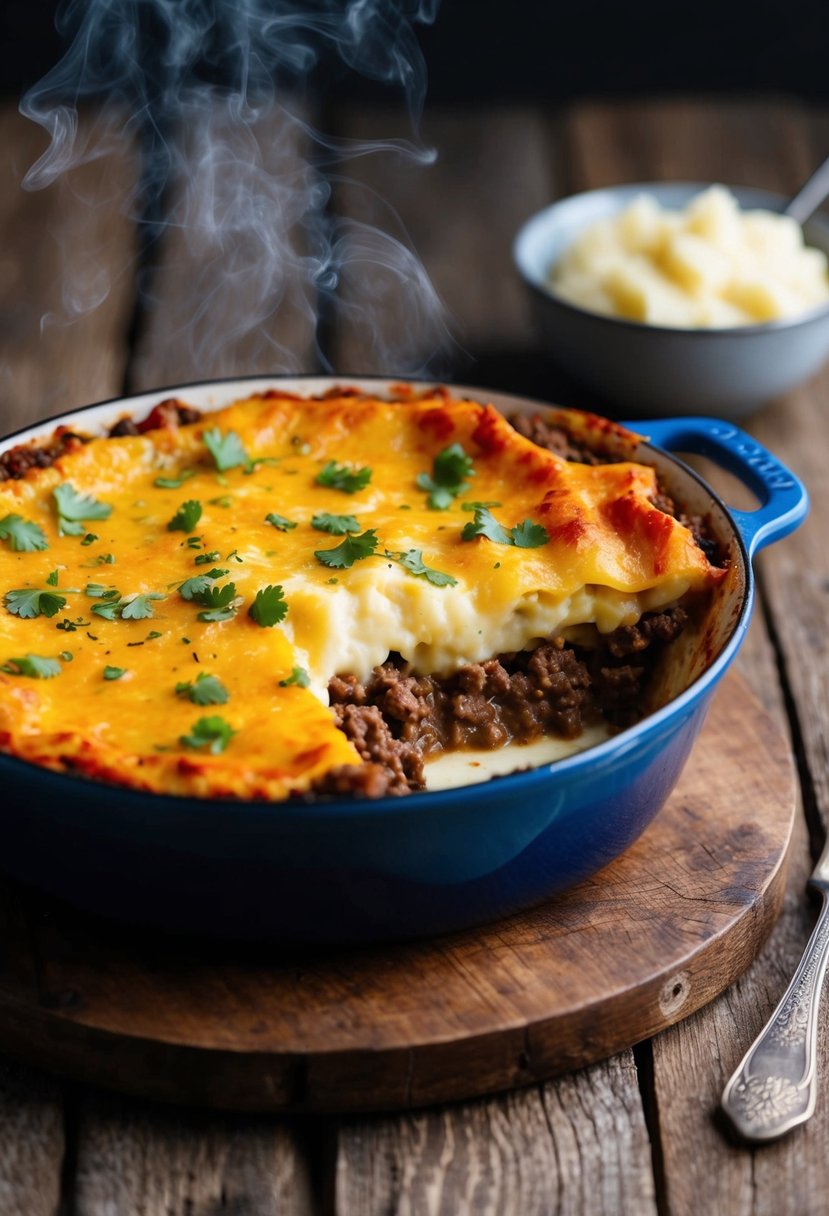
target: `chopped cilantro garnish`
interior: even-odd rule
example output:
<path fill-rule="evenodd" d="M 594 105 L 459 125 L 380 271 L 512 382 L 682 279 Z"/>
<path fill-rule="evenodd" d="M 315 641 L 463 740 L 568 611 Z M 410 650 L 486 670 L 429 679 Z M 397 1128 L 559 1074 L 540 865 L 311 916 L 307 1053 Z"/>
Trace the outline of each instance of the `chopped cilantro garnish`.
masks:
<path fill-rule="evenodd" d="M 179 740 L 182 745 L 196 749 L 206 746 L 212 754 L 219 754 L 225 750 L 236 732 L 226 720 L 219 716 L 201 717 L 195 722 L 189 735 L 182 735 Z"/>
<path fill-rule="evenodd" d="M 146 640 L 153 640 L 157 638 L 162 636 L 162 633 L 158 631 L 153 630 L 148 633 Z"/>
<path fill-rule="evenodd" d="M 248 475 L 252 474 L 261 466 L 277 466 L 279 462 L 279 458 L 273 457 L 260 457 L 248 461 L 248 466 L 244 469 L 244 473 Z"/>
<path fill-rule="evenodd" d="M 214 704 L 225 704 L 230 696 L 218 677 L 204 673 L 199 673 L 195 682 L 186 681 L 177 683 L 175 687 L 176 694 L 186 698 L 196 705 L 203 706 Z"/>
<path fill-rule="evenodd" d="M 115 564 L 115 556 L 111 553 L 100 555 L 99 554 L 95 562 L 99 565 L 105 564 L 110 565 Z"/>
<path fill-rule="evenodd" d="M 53 494 L 57 510 L 60 535 L 82 535 L 86 531 L 80 521 L 91 519 L 98 520 L 108 519 L 112 511 L 111 505 L 99 501 L 88 495 L 78 493 L 70 483 L 63 483 L 54 489 Z"/>
<path fill-rule="evenodd" d="M 231 495 L 224 495 L 207 500 L 210 505 L 216 505 L 225 508 L 230 508 L 233 503 L 233 499 Z"/>
<path fill-rule="evenodd" d="M 22 516 L 12 513 L 0 519 L 0 539 L 8 541 L 10 547 L 13 551 L 24 552 L 40 551 L 45 550 L 48 546 L 45 534 L 38 524 L 24 520 Z"/>
<path fill-rule="evenodd" d="M 202 539 L 197 536 L 189 536 L 184 544 L 188 548 L 197 550 L 202 548 Z"/>
<path fill-rule="evenodd" d="M 85 594 L 91 598 L 104 598 L 111 599 L 119 595 L 116 589 L 102 584 L 90 582 L 85 586 Z"/>
<path fill-rule="evenodd" d="M 190 601 L 194 600 L 199 603 L 203 602 L 200 597 L 209 590 L 212 581 L 228 575 L 228 570 L 215 568 L 208 572 L 190 578 L 184 581 L 178 589 L 183 599 Z"/>
<path fill-rule="evenodd" d="M 70 662 L 73 661 L 73 656 L 72 652 L 66 651 L 61 651 L 59 655 L 60 659 L 66 662 Z"/>
<path fill-rule="evenodd" d="M 126 674 L 126 669 L 115 666 L 106 665 L 103 670 L 103 679 L 107 681 L 112 681 L 120 679 L 124 675 Z"/>
<path fill-rule="evenodd" d="M 54 593 L 41 590 L 23 590 L 11 590 L 5 594 L 4 600 L 5 606 L 10 613 L 24 619 L 31 619 L 39 616 L 52 617 L 65 607 L 67 600 L 62 596 Z"/>
<path fill-rule="evenodd" d="M 550 539 L 549 534 L 545 528 L 529 519 L 525 519 L 521 524 L 517 525 L 510 530 L 515 546 L 523 548 L 530 548 L 539 547 L 547 543 Z"/>
<path fill-rule="evenodd" d="M 195 557 L 195 564 L 197 566 L 211 563 L 220 559 L 220 553 L 217 551 L 213 551 L 208 553 L 201 553 Z"/>
<path fill-rule="evenodd" d="M 179 530 L 185 532 L 192 532 L 202 515 L 202 506 L 198 500 L 186 500 L 179 508 L 167 525 L 167 530 L 172 531 Z"/>
<path fill-rule="evenodd" d="M 315 551 L 316 558 L 324 565 L 331 568 L 347 569 L 353 565 L 355 561 L 370 557 L 374 554 L 378 543 L 378 538 L 374 529 L 370 529 L 357 536 L 348 535 L 339 545 L 331 549 Z"/>
<path fill-rule="evenodd" d="M 352 515 L 341 515 L 325 513 L 313 515 L 311 526 L 317 530 L 335 535 L 344 535 L 350 533 L 356 533 L 360 531 L 360 525 L 356 517 Z"/>
<path fill-rule="evenodd" d="M 423 577 L 432 584 L 439 587 L 457 585 L 457 579 L 448 574 L 429 567 L 423 563 L 421 550 L 411 549 L 394 558 L 410 573 L 419 577 Z M 386 556 L 393 556 L 387 552 Z"/>
<path fill-rule="evenodd" d="M 100 538 L 97 535 L 92 533 L 87 533 L 83 538 L 81 542 L 81 546 L 89 546 Z"/>
<path fill-rule="evenodd" d="M 477 510 L 499 507 L 503 504 L 500 501 L 492 500 L 486 501 L 466 501 L 461 504 L 461 509 L 470 512 Z"/>
<path fill-rule="evenodd" d="M 338 464 L 333 460 L 328 460 L 315 479 L 318 484 L 350 494 L 353 494 L 365 488 L 370 482 L 372 475 L 372 469 L 366 466 L 356 470 L 348 466 Z"/>
<path fill-rule="evenodd" d="M 164 596 L 157 593 L 142 593 L 98 603 L 92 606 L 92 612 L 104 619 L 112 621 L 118 619 L 131 620 L 152 619 L 153 613 L 151 601 L 163 600 Z"/>
<path fill-rule="evenodd" d="M 236 613 L 236 606 L 233 602 L 236 598 L 236 588 L 234 583 L 230 582 L 220 587 L 213 585 L 193 594 L 192 600 L 207 609 L 198 614 L 198 619 L 205 622 L 224 621 L 232 618 Z"/>
<path fill-rule="evenodd" d="M 203 441 L 213 457 L 217 471 L 223 472 L 236 467 L 249 465 L 249 458 L 239 437 L 235 432 L 230 431 L 224 436 L 218 428 L 214 427 L 202 434 Z"/>
<path fill-rule="evenodd" d="M 59 661 L 31 654 L 22 657 L 12 658 L 6 663 L 2 665 L 2 670 L 8 674 L 25 676 L 30 678 L 45 679 L 53 678 L 61 673 L 61 665 Z"/>
<path fill-rule="evenodd" d="M 472 458 L 467 455 L 459 443 L 453 443 L 434 457 L 432 474 L 420 473 L 416 480 L 417 486 L 429 494 L 427 501 L 430 508 L 437 510 L 446 510 L 451 506 L 454 499 L 468 487 L 468 478 L 475 476 Z"/>
<path fill-rule="evenodd" d="M 267 522 L 280 531 L 286 531 L 294 529 L 298 526 L 296 522 L 291 521 L 285 517 L 275 512 L 271 512 L 265 516 L 265 522 Z"/>
<path fill-rule="evenodd" d="M 308 674 L 303 668 L 296 666 L 292 669 L 291 675 L 279 682 L 279 687 L 297 686 L 303 688 L 307 688 L 310 682 Z"/>
<path fill-rule="evenodd" d="M 160 488 L 167 489 L 176 489 L 181 487 L 184 482 L 195 475 L 196 470 L 189 469 L 185 469 L 176 477 L 166 477 L 160 476 L 154 479 L 154 485 Z"/>
<path fill-rule="evenodd" d="M 248 609 L 248 616 L 262 627 L 271 627 L 281 622 L 287 614 L 289 608 L 281 585 L 268 585 L 258 591 L 253 602 Z"/>
<path fill-rule="evenodd" d="M 528 519 L 508 530 L 495 519 L 486 507 L 477 507 L 474 512 L 474 520 L 464 526 L 461 535 L 462 540 L 469 541 L 481 536 L 495 543 L 526 548 L 539 547 L 549 541 L 549 535 L 544 527 Z"/>
<path fill-rule="evenodd" d="M 59 578 L 59 570 L 55 569 L 48 574 L 46 581 L 47 585 L 55 587 L 58 586 Z"/>

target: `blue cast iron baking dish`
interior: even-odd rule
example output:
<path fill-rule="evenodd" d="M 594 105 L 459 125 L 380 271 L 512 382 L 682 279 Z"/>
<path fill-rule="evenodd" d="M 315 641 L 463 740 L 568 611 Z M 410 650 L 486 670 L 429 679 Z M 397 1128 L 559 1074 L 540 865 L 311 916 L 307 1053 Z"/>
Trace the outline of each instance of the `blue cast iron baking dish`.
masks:
<path fill-rule="evenodd" d="M 252 803 L 156 796 L 50 772 L 11 757 L 0 755 L 0 867 L 5 873 L 97 913 L 178 933 L 302 942 L 366 941 L 434 934 L 492 920 L 539 902 L 604 866 L 637 838 L 665 802 L 688 756 L 714 690 L 739 649 L 748 625 L 754 596 L 751 559 L 756 551 L 794 530 L 807 514 L 807 493 L 797 478 L 749 436 L 730 423 L 708 418 L 667 418 L 629 426 L 650 437 L 630 454 L 657 467 L 670 492 L 688 511 L 706 515 L 731 564 L 708 615 L 660 675 L 660 708 L 634 726 L 592 749 L 556 763 L 472 786 L 395 798 L 304 803 Z M 312 396 L 339 382 L 330 377 L 268 377 L 185 385 L 74 411 L 3 440 L 0 450 L 50 432 L 58 422 L 95 434 L 129 411 L 141 418 L 160 400 L 173 395 L 205 411 L 270 386 Z M 706 454 L 740 478 L 759 498 L 755 512 L 730 510 L 671 450 Z M 492 403 L 504 413 L 545 411 L 542 403 L 460 386 L 456 393 Z M 348 382 L 380 396 L 392 386 L 386 380 L 348 378 Z"/>

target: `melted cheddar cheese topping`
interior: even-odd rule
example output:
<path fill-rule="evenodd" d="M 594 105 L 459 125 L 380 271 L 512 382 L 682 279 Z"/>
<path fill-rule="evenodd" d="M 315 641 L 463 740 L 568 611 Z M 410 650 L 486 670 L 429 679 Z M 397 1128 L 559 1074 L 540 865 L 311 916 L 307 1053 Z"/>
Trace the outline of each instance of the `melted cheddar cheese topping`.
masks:
<path fill-rule="evenodd" d="M 363 679 L 394 650 L 423 672 L 442 672 L 590 624 L 607 633 L 718 578 L 686 528 L 651 504 L 657 486 L 653 469 L 629 461 L 593 466 L 568 462 L 520 436 L 493 408 L 437 393 L 395 403 L 349 394 L 305 401 L 274 392 L 232 404 L 193 425 L 77 444 L 52 465 L 0 485 L 0 521 L 13 514 L 40 526 L 49 547 L 28 553 L 0 540 L 0 747 L 25 760 L 147 790 L 200 796 L 278 799 L 306 790 L 331 767 L 362 762 L 327 710 L 326 684 L 333 674 L 351 672 Z M 432 509 L 417 476 L 432 473 L 435 457 L 455 443 L 473 460 L 472 473 L 446 510 Z M 347 539 L 314 528 L 311 520 L 323 514 L 354 516 L 361 533 L 373 529 L 376 551 L 343 569 L 326 565 L 316 556 Z M 474 517 L 470 502 L 483 503 L 506 532 L 529 521 L 544 528 L 547 539 L 531 548 L 461 534 Z M 64 484 L 112 508 L 106 519 L 85 519 L 80 534 L 61 536 L 54 490 Z M 204 607 L 181 594 L 183 581 L 214 571 L 213 586 L 235 585 L 227 619 L 200 620 Z M 27 618 L 10 612 L 10 590 L 46 592 L 66 599 L 59 611 Z M 240 440 L 248 461 L 220 472 L 203 435 L 217 430 Z M 262 625 L 248 614 L 259 590 L 281 586 L 288 613 L 275 625 Z M 317 481 L 330 461 L 353 470 L 371 468 L 370 481 L 353 493 Z M 216 676 L 228 695 L 222 704 L 196 705 L 175 685 L 194 684 L 200 674 Z M 196 720 L 218 714 L 233 732 L 215 752 L 192 738 Z M 13 661 L 32 654 L 59 663 L 54 678 L 28 677 Z M 142 615 L 99 615 L 93 606 L 127 602 L 144 595 Z M 168 526 L 186 501 L 199 502 L 201 514 L 188 531 Z M 450 577 L 434 582 L 399 559 L 415 550 L 427 568 Z M 570 429 L 595 427 L 599 420 L 567 413 Z"/>

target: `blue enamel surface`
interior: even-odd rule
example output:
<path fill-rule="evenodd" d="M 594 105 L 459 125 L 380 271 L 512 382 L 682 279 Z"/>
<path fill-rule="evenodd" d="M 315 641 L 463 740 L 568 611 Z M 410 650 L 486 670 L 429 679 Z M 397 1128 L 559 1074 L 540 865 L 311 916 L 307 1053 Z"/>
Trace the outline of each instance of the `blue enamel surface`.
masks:
<path fill-rule="evenodd" d="M 565 889 L 612 860 L 640 835 L 669 796 L 701 726 L 711 695 L 737 652 L 747 628 L 754 593 L 748 553 L 793 529 L 807 512 L 806 492 L 796 478 L 740 430 L 712 419 L 673 419 L 642 426 L 658 444 L 711 454 L 758 491 L 762 507 L 755 513 L 733 513 L 746 569 L 746 590 L 737 622 L 727 646 L 701 678 L 667 706 L 607 742 L 554 765 L 460 789 L 391 799 L 305 804 L 236 803 L 155 796 L 84 781 L 0 756 L 0 863 L 6 872 L 91 910 L 175 932 L 298 941 L 366 940 L 431 934 L 496 919 Z"/>

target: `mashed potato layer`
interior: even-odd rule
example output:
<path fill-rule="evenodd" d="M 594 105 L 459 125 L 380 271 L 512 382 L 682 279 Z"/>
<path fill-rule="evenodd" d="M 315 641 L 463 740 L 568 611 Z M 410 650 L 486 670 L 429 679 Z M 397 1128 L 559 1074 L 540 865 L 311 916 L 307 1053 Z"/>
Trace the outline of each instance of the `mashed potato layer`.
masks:
<path fill-rule="evenodd" d="M 682 211 L 663 210 L 651 195 L 643 194 L 619 215 L 599 221 L 584 230 L 550 271 L 549 282 L 555 293 L 567 301 L 594 312 L 650 324 L 680 328 L 719 328 L 752 325 L 796 316 L 829 301 L 828 261 L 822 251 L 805 246 L 801 227 L 789 217 L 761 210 L 741 211 L 735 197 L 723 186 L 714 186 L 694 197 Z"/>

